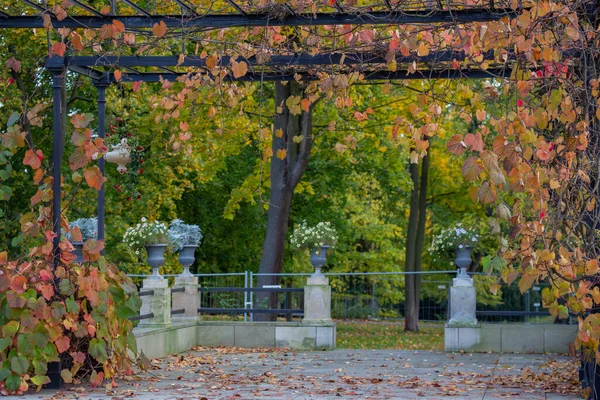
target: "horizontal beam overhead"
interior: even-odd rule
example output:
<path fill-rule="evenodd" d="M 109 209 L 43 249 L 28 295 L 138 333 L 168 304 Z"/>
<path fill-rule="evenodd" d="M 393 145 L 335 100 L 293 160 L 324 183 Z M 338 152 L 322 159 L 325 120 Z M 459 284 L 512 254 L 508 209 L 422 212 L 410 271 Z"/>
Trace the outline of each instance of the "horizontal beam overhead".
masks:
<path fill-rule="evenodd" d="M 394 72 L 384 71 L 361 71 L 366 80 L 404 80 L 427 79 L 489 79 L 510 76 L 512 69 L 508 68 L 480 70 L 471 69 L 463 71 L 459 70 L 419 70 L 411 74 L 406 71 L 398 71 Z M 230 75 L 224 78 L 228 80 L 258 82 L 263 81 L 295 81 L 299 74 L 301 79 L 307 81 L 319 79 L 317 76 L 305 72 L 297 73 L 257 73 L 251 72 L 237 79 Z M 187 73 L 167 73 L 148 72 L 144 73 L 123 73 L 119 82 L 150 82 L 175 81 L 182 76 L 187 75 Z M 75 66 L 68 68 L 72 71 L 97 79 L 107 79 L 111 83 L 117 83 L 113 74 L 103 73 L 92 68 Z"/>
<path fill-rule="evenodd" d="M 485 21 L 498 20 L 506 16 L 515 17 L 520 11 L 512 9 L 474 9 L 468 9 L 445 11 L 377 11 L 366 13 L 327 13 L 307 14 L 294 14 L 282 19 L 273 18 L 266 13 L 245 14 L 221 14 L 187 17 L 176 15 L 123 16 L 125 15 L 89 16 L 72 15 L 60 21 L 53 15 L 51 19 L 54 28 L 99 28 L 116 20 L 124 24 L 126 29 L 137 29 L 152 28 L 154 24 L 162 21 L 170 28 L 221 28 L 244 27 L 285 26 L 345 25 L 395 25 L 412 24 L 481 22 Z M 0 28 L 44 28 L 44 22 L 42 16 L 10 16 L 0 19 Z"/>
<path fill-rule="evenodd" d="M 294 66 L 337 65 L 378 64 L 387 64 L 386 59 L 379 54 L 371 52 L 347 53 L 346 54 L 338 53 L 312 55 L 308 54 L 278 55 L 271 56 L 266 62 L 259 63 L 255 55 L 248 58 L 240 57 L 235 58 L 237 62 L 245 61 L 250 66 L 275 66 L 279 67 Z M 206 58 L 193 56 L 186 56 L 181 64 L 178 56 L 77 56 L 64 58 L 64 65 L 69 66 L 100 67 L 169 67 L 206 67 Z M 454 60 L 461 61 L 467 58 L 464 52 L 445 50 L 443 51 L 433 52 L 426 56 L 402 56 L 398 53 L 395 58 L 396 62 L 401 63 L 415 62 L 419 63 L 452 61 Z M 216 65 L 229 66 L 233 57 L 223 56 Z M 494 51 L 484 52 L 484 59 L 493 59 Z"/>

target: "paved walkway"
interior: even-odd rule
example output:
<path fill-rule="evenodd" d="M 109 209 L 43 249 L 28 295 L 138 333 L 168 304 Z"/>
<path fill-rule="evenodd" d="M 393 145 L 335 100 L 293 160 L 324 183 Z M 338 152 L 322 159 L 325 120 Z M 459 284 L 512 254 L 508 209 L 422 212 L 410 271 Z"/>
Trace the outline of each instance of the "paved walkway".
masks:
<path fill-rule="evenodd" d="M 215 349 L 198 348 L 193 351 L 153 362 L 151 368 L 145 373 L 117 381 L 117 387 L 92 388 L 88 386 L 74 386 L 59 392 L 44 391 L 24 397 L 29 399 L 177 399 L 437 399 L 450 397 L 456 399 L 580 399 L 576 394 L 579 386 L 576 380 L 576 365 L 570 358 L 562 356 L 481 354 L 391 350 L 339 350 L 328 352 L 310 352 L 228 349 L 223 348 Z"/>

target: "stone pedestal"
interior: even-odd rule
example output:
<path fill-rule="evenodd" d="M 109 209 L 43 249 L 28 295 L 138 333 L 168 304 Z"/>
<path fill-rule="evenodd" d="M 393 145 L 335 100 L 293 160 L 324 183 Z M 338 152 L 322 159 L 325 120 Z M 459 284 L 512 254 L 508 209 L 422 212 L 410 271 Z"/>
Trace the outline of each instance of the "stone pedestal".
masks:
<path fill-rule="evenodd" d="M 155 294 L 141 297 L 142 303 L 140 314 L 143 315 L 153 313 L 154 317 L 153 318 L 141 320 L 139 324 L 140 327 L 165 327 L 171 325 L 171 290 L 169 287 L 168 280 L 163 278 L 164 279 L 144 279 L 142 289 L 140 290 L 153 290 Z"/>
<path fill-rule="evenodd" d="M 450 318 L 447 326 L 473 327 L 477 326 L 476 311 L 476 290 L 474 286 L 472 278 L 465 274 L 453 279 L 453 284 L 450 290 Z"/>
<path fill-rule="evenodd" d="M 322 275 L 320 276 L 312 276 L 307 279 L 307 283 L 304 289 L 304 317 L 303 322 L 308 323 L 331 323 L 331 288 L 329 284 L 329 279 Z"/>
<path fill-rule="evenodd" d="M 179 288 L 183 287 L 186 291 L 182 292 L 176 292 L 172 294 L 172 310 L 186 309 L 184 314 L 178 314 L 173 316 L 173 320 L 196 320 L 198 315 L 198 310 L 200 303 L 198 293 L 198 278 L 190 275 L 181 275 L 176 277 L 173 288 Z"/>

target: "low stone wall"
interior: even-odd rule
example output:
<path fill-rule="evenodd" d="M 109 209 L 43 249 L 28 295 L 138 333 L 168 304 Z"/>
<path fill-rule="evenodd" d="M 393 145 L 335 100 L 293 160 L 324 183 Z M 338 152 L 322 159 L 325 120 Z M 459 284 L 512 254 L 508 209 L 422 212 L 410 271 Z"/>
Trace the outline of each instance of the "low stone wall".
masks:
<path fill-rule="evenodd" d="M 336 328 L 335 323 L 305 323 L 283 322 L 238 322 L 216 321 L 199 321 L 197 332 L 197 344 L 205 346 L 233 346 L 247 348 L 266 347 L 270 348 L 277 347 L 287 347 L 306 350 L 330 350 L 335 349 L 336 337 Z"/>
<path fill-rule="evenodd" d="M 288 347 L 300 350 L 335 350 L 336 336 L 336 328 L 335 323 L 305 323 L 283 322 L 240 322 L 218 321 L 178 321 L 175 317 L 172 324 L 166 327 L 157 328 L 145 327 L 136 327 L 133 332 L 137 340 L 138 351 L 142 351 L 148 358 L 158 358 L 187 351 L 196 346 L 233 346 L 245 348 L 265 347 L 269 348 L 280 347 Z"/>
<path fill-rule="evenodd" d="M 539 324 L 481 324 L 474 327 L 445 327 L 445 351 L 497 352 L 506 353 L 569 353 L 569 344 L 575 340 L 577 329 L 577 325 Z"/>

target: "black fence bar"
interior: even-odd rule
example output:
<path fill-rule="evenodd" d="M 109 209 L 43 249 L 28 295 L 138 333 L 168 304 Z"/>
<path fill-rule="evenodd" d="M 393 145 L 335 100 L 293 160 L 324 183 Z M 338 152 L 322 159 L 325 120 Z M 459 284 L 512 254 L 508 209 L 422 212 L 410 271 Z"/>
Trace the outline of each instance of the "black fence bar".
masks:
<path fill-rule="evenodd" d="M 212 288 L 208 287 L 200 287 L 197 289 L 201 292 L 276 292 L 274 293 L 281 292 L 294 292 L 299 293 L 304 292 L 304 288 L 243 288 L 221 287 L 216 287 Z"/>
<path fill-rule="evenodd" d="M 183 313 L 185 313 L 185 309 L 178 309 L 176 310 L 171 310 L 171 315 L 185 314 Z"/>
<path fill-rule="evenodd" d="M 122 23 L 126 29 L 137 29 L 150 28 L 157 23 L 165 23 L 167 27 L 176 29 L 213 28 L 219 29 L 241 27 L 341 25 L 394 25 L 415 24 L 480 22 L 500 20 L 505 17 L 514 18 L 520 14 L 520 10 L 510 9 L 471 8 L 467 9 L 437 10 L 433 11 L 427 10 L 375 11 L 364 13 L 326 13 L 290 15 L 283 19 L 273 18 L 267 13 L 239 14 L 216 14 L 199 16 L 187 19 L 180 15 L 108 15 L 104 16 L 73 15 L 61 20 L 51 16 L 50 20 L 54 28 L 65 28 L 74 29 L 84 27 L 92 29 L 99 28 L 116 20 Z M 45 22 L 42 16 L 16 15 L 10 15 L 0 20 L 0 28 L 45 28 Z"/>
<path fill-rule="evenodd" d="M 288 313 L 297 314 L 303 314 L 305 310 L 299 309 L 267 309 L 245 308 L 199 308 L 197 313 L 205 313 L 203 314 L 212 313 L 241 313 L 239 314 L 248 313 L 257 313 L 280 314 L 284 314 Z"/>
<path fill-rule="evenodd" d="M 154 290 L 146 290 L 138 292 L 138 296 L 140 297 L 145 296 L 150 296 L 154 295 Z"/>
<path fill-rule="evenodd" d="M 173 288 L 171 291 L 171 293 L 181 293 L 185 292 L 185 287 L 179 287 L 177 288 Z"/>
<path fill-rule="evenodd" d="M 481 316 L 550 316 L 549 312 L 545 311 L 476 311 L 476 315 Z"/>
<path fill-rule="evenodd" d="M 131 321 L 139 321 L 141 320 L 154 318 L 154 314 L 152 313 L 148 313 L 150 314 L 145 314 L 127 318 Z"/>

